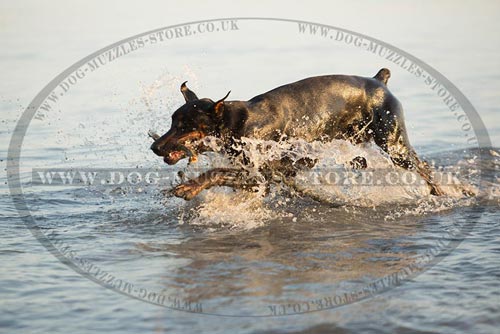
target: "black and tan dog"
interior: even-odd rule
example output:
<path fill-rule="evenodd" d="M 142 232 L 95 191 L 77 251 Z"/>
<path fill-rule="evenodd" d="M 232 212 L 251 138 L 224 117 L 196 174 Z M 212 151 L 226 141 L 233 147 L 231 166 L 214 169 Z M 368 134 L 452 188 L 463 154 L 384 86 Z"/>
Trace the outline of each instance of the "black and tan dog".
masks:
<path fill-rule="evenodd" d="M 199 99 L 196 94 L 187 88 L 186 83 L 181 84 L 181 91 L 185 99 L 186 103 L 173 113 L 171 129 L 161 137 L 153 136 L 155 140 L 151 148 L 156 155 L 163 156 L 166 163 L 171 165 L 186 157 L 195 160 L 197 154 L 207 150 L 198 140 L 206 136 L 214 136 L 220 138 L 226 145 L 226 151 L 234 157 L 241 153 L 234 149 L 234 143 L 242 137 L 279 141 L 285 138 L 299 138 L 308 141 L 328 141 L 334 139 L 344 139 L 356 144 L 372 140 L 386 152 L 397 166 L 418 172 L 430 187 L 430 193 L 434 195 L 443 195 L 442 189 L 432 180 L 431 170 L 427 163 L 419 159 L 409 142 L 404 122 L 402 105 L 387 88 L 390 70 L 383 68 L 372 78 L 342 75 L 330 75 L 313 77 L 279 87 L 246 101 L 225 101 L 229 93 L 222 99 L 215 102 L 206 98 Z M 237 188 L 248 188 L 254 184 L 243 170 L 235 168 L 216 168 L 201 175 L 197 178 L 178 185 L 173 191 L 174 195 L 189 200 L 205 189 L 215 186 L 227 186 Z M 272 168 L 282 169 L 286 175 L 292 175 L 291 164 L 286 161 L 276 164 Z M 365 168 L 366 161 L 362 157 L 352 164 Z M 305 161 L 301 166 L 314 165 L 313 161 Z"/>

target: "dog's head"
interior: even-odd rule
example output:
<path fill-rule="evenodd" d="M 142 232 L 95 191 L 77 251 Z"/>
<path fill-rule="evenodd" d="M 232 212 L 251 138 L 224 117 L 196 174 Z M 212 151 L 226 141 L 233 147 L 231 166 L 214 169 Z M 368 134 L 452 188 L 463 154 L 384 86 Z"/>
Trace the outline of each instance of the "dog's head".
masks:
<path fill-rule="evenodd" d="M 186 103 L 174 112 L 172 116 L 172 122 L 170 130 L 162 136 L 156 139 L 151 148 L 156 155 L 163 156 L 166 163 L 172 165 L 185 157 L 189 157 L 191 162 L 196 159 L 196 155 L 206 150 L 200 143 L 199 140 L 206 136 L 217 134 L 222 123 L 224 107 L 224 101 L 230 93 L 220 100 L 215 102 L 210 99 L 206 98 L 199 99 L 194 92 L 189 89 L 184 81 L 180 88 Z"/>

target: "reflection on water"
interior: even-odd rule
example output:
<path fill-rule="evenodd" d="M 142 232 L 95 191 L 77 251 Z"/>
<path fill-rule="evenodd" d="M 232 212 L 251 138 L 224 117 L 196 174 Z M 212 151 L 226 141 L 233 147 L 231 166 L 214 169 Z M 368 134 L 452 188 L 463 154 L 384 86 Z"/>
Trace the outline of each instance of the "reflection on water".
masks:
<path fill-rule="evenodd" d="M 217 226 L 208 231 L 194 225 L 196 232 L 175 243 L 158 241 L 151 243 L 138 243 L 134 246 L 149 257 L 159 253 L 163 263 L 167 263 L 173 259 L 183 259 L 178 266 L 169 266 L 158 279 L 164 292 L 202 303 L 206 312 L 235 314 L 235 306 L 240 312 L 242 305 L 247 305 L 249 314 L 265 314 L 265 304 L 292 303 L 337 294 L 355 292 L 381 278 L 414 265 L 417 258 L 430 248 L 435 247 L 438 240 L 448 243 L 447 230 L 455 223 L 444 224 L 437 229 L 428 218 L 411 216 L 399 219 L 397 224 L 386 218 L 390 208 L 367 209 L 363 208 L 354 209 L 334 208 L 305 200 L 295 200 L 287 204 L 294 209 L 292 216 L 272 220 L 257 228 L 229 230 L 224 226 Z"/>
<path fill-rule="evenodd" d="M 255 230 L 229 233 L 222 231 L 194 236 L 177 244 L 156 244 L 155 248 L 168 252 L 173 256 L 191 260 L 188 264 L 163 275 L 162 280 L 168 290 L 174 289 L 182 292 L 194 300 L 210 300 L 220 298 L 234 298 L 244 296 L 254 296 L 269 302 L 299 300 L 304 297 L 313 296 L 322 290 L 343 288 L 367 283 L 409 265 L 420 248 L 410 237 L 419 231 L 419 224 L 400 225 L 396 228 L 388 223 L 375 226 L 364 222 L 373 218 L 372 212 L 358 213 L 354 219 L 353 214 L 340 209 L 330 209 L 317 213 L 309 212 L 300 216 L 299 223 L 276 221 Z M 334 219 L 329 222 L 321 222 L 326 214 Z"/>

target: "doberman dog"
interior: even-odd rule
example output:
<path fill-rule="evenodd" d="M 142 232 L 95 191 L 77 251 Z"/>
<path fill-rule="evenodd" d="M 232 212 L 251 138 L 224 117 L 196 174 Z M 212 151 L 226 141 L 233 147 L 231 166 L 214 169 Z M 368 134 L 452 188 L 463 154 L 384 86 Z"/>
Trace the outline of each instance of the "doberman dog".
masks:
<path fill-rule="evenodd" d="M 312 77 L 279 87 L 246 101 L 225 101 L 230 92 L 223 98 L 217 101 L 206 98 L 199 99 L 183 82 L 180 89 L 185 99 L 185 104 L 175 111 L 172 117 L 171 129 L 162 136 L 152 135 L 155 140 L 151 147 L 154 153 L 163 157 L 165 162 L 171 166 L 187 156 L 193 162 L 198 154 L 208 150 L 199 140 L 207 136 L 214 136 L 222 140 L 230 156 L 237 156 L 240 152 L 234 149 L 234 143 L 243 137 L 278 141 L 284 138 L 299 138 L 308 142 L 344 139 L 356 144 L 373 141 L 389 155 L 394 164 L 408 170 L 414 170 L 427 182 L 431 194 L 438 196 L 444 193 L 433 180 L 430 166 L 424 161 L 420 160 L 410 144 L 405 126 L 402 105 L 388 89 L 387 84 L 390 74 L 389 69 L 383 68 L 372 78 L 367 77 L 340 75 L 329 75 Z M 173 195 L 189 200 L 205 189 L 215 186 L 227 186 L 235 188 L 248 188 L 253 184 L 242 169 L 234 168 L 216 168 L 202 174 L 198 178 L 182 183 L 173 189 Z M 361 167 L 367 167 L 363 157 L 353 163 Z M 275 168 L 290 169 L 290 164 L 284 162 Z M 315 162 L 305 161 L 303 165 L 312 167 Z"/>

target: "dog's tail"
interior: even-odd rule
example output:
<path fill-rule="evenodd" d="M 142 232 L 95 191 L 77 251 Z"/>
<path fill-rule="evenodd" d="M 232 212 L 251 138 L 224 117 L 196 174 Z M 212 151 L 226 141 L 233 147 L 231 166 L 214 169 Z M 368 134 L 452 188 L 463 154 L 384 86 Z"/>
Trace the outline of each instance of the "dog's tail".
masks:
<path fill-rule="evenodd" d="M 388 79 L 389 79 L 391 75 L 390 70 L 386 68 L 383 68 L 378 71 L 378 72 L 373 78 L 381 82 L 385 85 L 387 85 Z"/>

